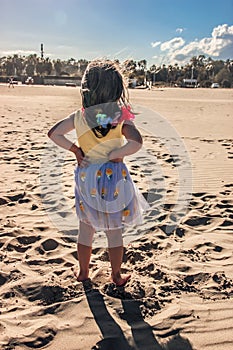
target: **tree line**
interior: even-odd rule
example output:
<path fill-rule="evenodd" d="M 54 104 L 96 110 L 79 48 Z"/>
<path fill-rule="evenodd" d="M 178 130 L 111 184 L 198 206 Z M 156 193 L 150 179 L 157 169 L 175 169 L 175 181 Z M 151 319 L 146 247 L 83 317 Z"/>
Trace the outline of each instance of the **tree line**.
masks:
<path fill-rule="evenodd" d="M 133 81 L 138 85 L 144 85 L 149 81 L 153 85 L 180 86 L 184 79 L 196 79 L 200 87 L 210 87 L 213 82 L 219 83 L 221 87 L 228 88 L 233 87 L 233 60 L 229 59 L 225 60 L 214 60 L 208 56 L 208 58 L 203 55 L 193 56 L 187 64 L 179 66 L 177 63 L 173 65 L 172 64 L 166 65 L 165 64 L 148 66 L 146 59 L 136 61 L 131 59 L 121 62 L 114 60 L 121 68 L 129 83 Z M 64 76 L 81 78 L 88 64 L 88 60 L 84 59 L 77 59 L 71 58 L 67 60 L 56 59 L 52 60 L 49 58 L 42 58 L 34 54 L 27 56 L 21 56 L 15 53 L 14 55 L 0 58 L 0 77 L 8 77 L 12 76 L 19 79 L 23 80 L 23 77 Z"/>

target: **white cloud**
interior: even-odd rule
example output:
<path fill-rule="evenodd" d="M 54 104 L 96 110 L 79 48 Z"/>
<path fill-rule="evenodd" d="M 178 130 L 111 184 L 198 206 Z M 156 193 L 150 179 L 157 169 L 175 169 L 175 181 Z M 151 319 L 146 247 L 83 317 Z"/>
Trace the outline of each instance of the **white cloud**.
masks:
<path fill-rule="evenodd" d="M 156 41 L 158 42 L 153 42 L 152 41 L 151 46 L 154 48 L 158 46 L 161 44 L 161 41 Z"/>
<path fill-rule="evenodd" d="M 173 50 L 177 49 L 185 44 L 185 42 L 183 38 L 180 37 L 176 37 L 168 41 L 162 43 L 160 47 L 161 51 L 172 50 Z"/>
<path fill-rule="evenodd" d="M 181 64 L 184 64 L 190 61 L 193 56 L 203 55 L 208 56 L 219 59 L 224 59 L 233 58 L 233 27 L 226 24 L 216 26 L 212 31 L 211 37 L 205 37 L 200 39 L 196 39 L 186 44 L 184 40 L 180 37 L 176 37 L 168 41 L 161 43 L 160 47 L 161 51 L 168 51 L 166 57 L 166 62 L 172 64 L 177 62 Z"/>
<path fill-rule="evenodd" d="M 20 50 L 14 50 L 0 51 L 0 55 L 3 56 L 14 56 L 12 55 L 17 54 L 21 56 L 27 56 L 33 54 L 31 55 L 35 54 L 38 54 L 38 52 L 29 50 L 22 50 L 18 49 Z"/>
<path fill-rule="evenodd" d="M 226 38 L 233 35 L 233 25 L 231 26 L 226 25 L 228 24 L 222 24 L 224 25 L 220 25 L 214 28 L 212 32 L 212 37 L 215 38 L 221 38 L 225 37 Z"/>
<path fill-rule="evenodd" d="M 177 28 L 176 31 L 177 33 L 181 33 L 186 29 L 184 28 Z"/>
<path fill-rule="evenodd" d="M 180 59 L 184 60 L 185 59 L 189 59 L 193 56 L 203 54 L 215 58 L 220 58 L 224 59 L 229 58 L 233 58 L 233 26 L 229 26 L 225 24 L 217 27 L 213 29 L 212 33 L 212 37 L 204 38 L 198 41 L 198 40 L 191 42 L 183 47 L 179 51 L 177 50 L 172 53 L 173 58 L 178 60 Z"/>

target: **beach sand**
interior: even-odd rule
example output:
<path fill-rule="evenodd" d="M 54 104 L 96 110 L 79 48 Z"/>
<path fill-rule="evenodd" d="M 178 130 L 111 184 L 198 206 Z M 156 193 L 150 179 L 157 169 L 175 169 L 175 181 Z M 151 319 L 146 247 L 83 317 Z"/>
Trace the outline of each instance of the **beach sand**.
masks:
<path fill-rule="evenodd" d="M 64 87 L 17 86 L 13 89 L 0 84 L 1 158 L 0 208 L 1 212 L 0 247 L 0 348 L 6 350 L 32 349 L 67 350 L 113 349 L 164 350 L 228 350 L 233 347 L 233 281 L 232 234 L 233 224 L 232 169 L 233 147 L 232 125 L 233 109 L 233 90 L 215 89 L 176 89 L 130 90 L 131 101 L 137 111 L 136 122 L 144 137 L 144 148 L 126 160 L 135 183 L 148 199 L 151 209 L 145 216 L 145 223 L 139 228 L 128 228 L 125 233 L 126 244 L 122 271 L 132 275 L 125 288 L 116 288 L 110 281 L 110 271 L 108 257 L 101 238 L 97 239 L 97 244 L 93 249 L 90 278 L 92 282 L 78 283 L 72 272 L 77 266 L 76 244 L 77 222 L 74 209 L 73 174 L 75 163 L 72 154 L 61 152 L 47 139 L 47 131 L 56 122 L 80 107 L 81 102 L 78 88 Z"/>

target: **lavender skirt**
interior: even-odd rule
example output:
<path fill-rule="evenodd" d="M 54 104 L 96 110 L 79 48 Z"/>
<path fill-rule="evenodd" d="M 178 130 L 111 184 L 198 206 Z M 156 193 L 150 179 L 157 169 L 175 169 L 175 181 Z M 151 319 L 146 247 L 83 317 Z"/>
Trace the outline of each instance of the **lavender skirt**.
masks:
<path fill-rule="evenodd" d="M 114 162 L 107 162 L 100 164 L 91 164 L 87 167 L 81 168 L 77 166 L 75 170 L 75 193 L 76 211 L 80 220 L 94 227 L 96 231 L 105 231 L 118 228 L 122 228 L 126 225 L 139 225 L 143 223 L 142 213 L 150 207 L 133 182 L 126 166 L 123 162 L 116 163 Z"/>

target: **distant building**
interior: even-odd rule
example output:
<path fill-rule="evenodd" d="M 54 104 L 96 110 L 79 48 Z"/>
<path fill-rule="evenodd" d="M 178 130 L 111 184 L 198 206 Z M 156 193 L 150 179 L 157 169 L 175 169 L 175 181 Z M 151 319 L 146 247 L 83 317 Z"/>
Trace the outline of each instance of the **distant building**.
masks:
<path fill-rule="evenodd" d="M 192 88 L 196 88 L 198 86 L 197 79 L 183 79 L 181 86 L 181 87 Z"/>

